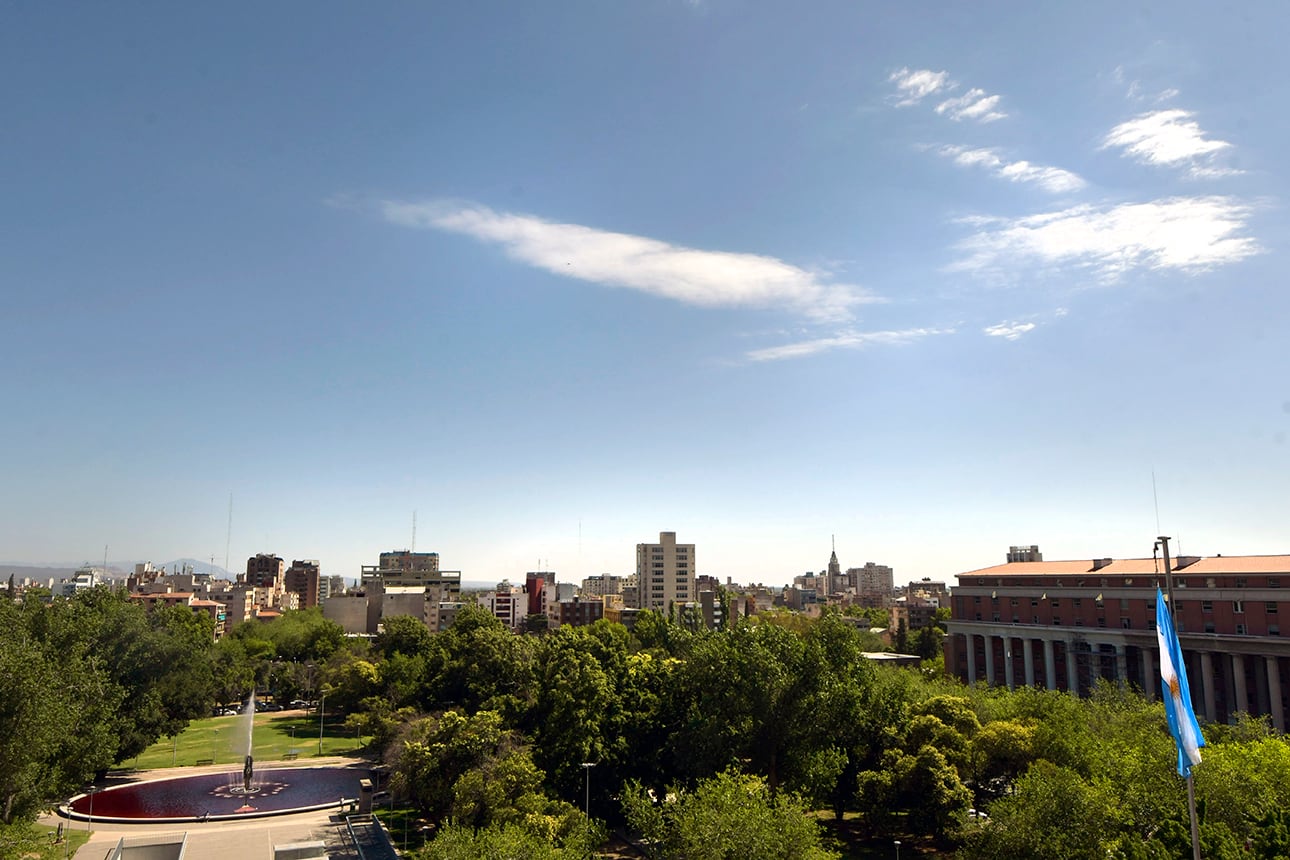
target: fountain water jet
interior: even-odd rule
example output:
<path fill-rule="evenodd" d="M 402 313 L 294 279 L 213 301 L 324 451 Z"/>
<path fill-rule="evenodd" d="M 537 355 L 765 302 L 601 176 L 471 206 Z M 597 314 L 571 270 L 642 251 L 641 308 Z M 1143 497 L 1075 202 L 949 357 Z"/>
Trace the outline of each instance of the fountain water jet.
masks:
<path fill-rule="evenodd" d="M 252 791 L 253 771 L 253 757 L 252 753 L 254 720 L 256 699 L 254 689 L 249 697 L 244 713 L 246 720 L 246 728 L 245 761 L 243 771 L 243 792 L 249 795 Z"/>

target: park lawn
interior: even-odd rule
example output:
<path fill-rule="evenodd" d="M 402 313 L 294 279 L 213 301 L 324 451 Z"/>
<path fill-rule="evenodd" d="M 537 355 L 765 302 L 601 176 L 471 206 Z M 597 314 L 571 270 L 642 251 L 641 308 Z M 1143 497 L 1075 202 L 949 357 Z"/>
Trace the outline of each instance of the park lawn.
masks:
<path fill-rule="evenodd" d="M 0 825 L 0 857 L 24 858 L 26 860 L 60 860 L 72 854 L 89 839 L 89 834 L 83 829 L 76 829 L 69 826 L 64 829 L 65 841 L 54 843 L 57 828 L 34 824 L 18 824 L 8 826 Z"/>
<path fill-rule="evenodd" d="M 245 744 L 245 716 L 228 716 L 195 720 L 178 737 L 162 739 L 135 758 L 119 764 L 140 769 L 150 769 L 175 766 L 193 766 L 198 762 L 220 764 L 242 764 Z M 266 712 L 255 714 L 252 753 L 257 761 L 279 761 L 294 751 L 302 761 L 319 755 L 319 719 L 318 714 Z M 320 748 L 323 756 L 351 754 L 363 748 L 363 739 L 354 737 L 354 732 L 345 728 L 341 716 L 334 719 L 328 714 Z"/>

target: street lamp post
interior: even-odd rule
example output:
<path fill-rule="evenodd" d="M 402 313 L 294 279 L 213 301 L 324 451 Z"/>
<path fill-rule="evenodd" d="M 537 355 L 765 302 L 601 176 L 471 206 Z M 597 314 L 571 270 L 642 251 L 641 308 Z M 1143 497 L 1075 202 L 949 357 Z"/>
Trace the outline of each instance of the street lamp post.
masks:
<path fill-rule="evenodd" d="M 589 762 L 582 762 L 580 766 L 584 769 L 586 776 L 586 795 L 584 809 L 584 814 L 589 820 L 589 782 L 591 769 L 595 767 L 597 763 Z"/>
<path fill-rule="evenodd" d="M 899 860 L 900 852 L 901 840 L 894 840 L 895 854 L 896 860 Z"/>
<path fill-rule="evenodd" d="M 215 763 L 217 759 L 218 741 L 218 736 L 219 728 L 214 728 L 213 732 L 212 763 Z"/>
<path fill-rule="evenodd" d="M 325 720 L 325 692 L 323 692 L 320 702 L 320 723 L 319 736 L 318 755 L 321 756 L 323 749 L 323 735 Z"/>
<path fill-rule="evenodd" d="M 89 797 L 89 806 L 87 820 L 87 839 L 90 832 L 90 826 L 93 816 L 93 798 L 95 790 L 95 786 L 91 784 L 88 789 Z"/>

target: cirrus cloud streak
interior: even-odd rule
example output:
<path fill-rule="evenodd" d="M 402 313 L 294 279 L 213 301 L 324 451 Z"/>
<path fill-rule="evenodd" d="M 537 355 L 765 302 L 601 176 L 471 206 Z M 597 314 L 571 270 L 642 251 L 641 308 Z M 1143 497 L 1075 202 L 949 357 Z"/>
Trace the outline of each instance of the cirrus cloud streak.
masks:
<path fill-rule="evenodd" d="M 637 235 L 607 231 L 582 225 L 549 221 L 532 215 L 501 212 L 476 204 L 432 200 L 419 202 L 385 201 L 379 205 L 384 219 L 403 226 L 452 232 L 501 246 L 509 257 L 550 273 L 611 287 L 626 288 L 700 307 L 725 308 L 786 309 L 821 323 L 850 320 L 854 306 L 883 300 L 858 286 L 831 282 L 816 273 L 766 255 L 696 249 Z"/>
<path fill-rule="evenodd" d="M 996 150 L 989 148 L 970 148 L 959 146 L 944 146 L 939 151 L 941 155 L 952 158 L 956 164 L 966 167 L 979 166 L 991 171 L 995 176 L 1015 182 L 1031 183 L 1053 193 L 1077 192 L 1085 187 L 1085 181 L 1075 173 L 1060 168 L 1034 164 L 1024 160 L 1010 162 L 1003 159 Z"/>
<path fill-rule="evenodd" d="M 1104 281 L 1113 281 L 1134 269 L 1199 272 L 1234 263 L 1263 251 L 1255 239 L 1244 234 L 1253 207 L 1235 198 L 1222 196 L 1171 197 L 1149 202 L 1099 206 L 1083 204 L 1058 211 L 1016 218 L 974 218 L 964 220 L 979 230 L 957 246 L 967 255 L 949 268 L 958 271 L 1005 272 L 1025 266 L 1072 266 L 1094 270 Z"/>
<path fill-rule="evenodd" d="M 910 329 L 864 332 L 848 331 L 833 336 L 749 351 L 744 356 L 749 361 L 760 362 L 798 358 L 836 349 L 857 349 L 872 345 L 903 345 L 932 336 L 955 333 L 955 329 L 914 328 Z"/>

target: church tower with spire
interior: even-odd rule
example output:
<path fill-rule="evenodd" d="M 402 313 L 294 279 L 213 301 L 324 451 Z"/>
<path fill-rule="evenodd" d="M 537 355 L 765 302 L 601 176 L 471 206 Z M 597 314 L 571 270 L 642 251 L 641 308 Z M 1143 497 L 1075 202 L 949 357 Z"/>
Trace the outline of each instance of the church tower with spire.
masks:
<path fill-rule="evenodd" d="M 833 544 L 831 556 L 825 577 L 825 599 L 842 589 L 842 573 L 836 553 L 836 543 L 835 536 L 832 536 Z"/>

